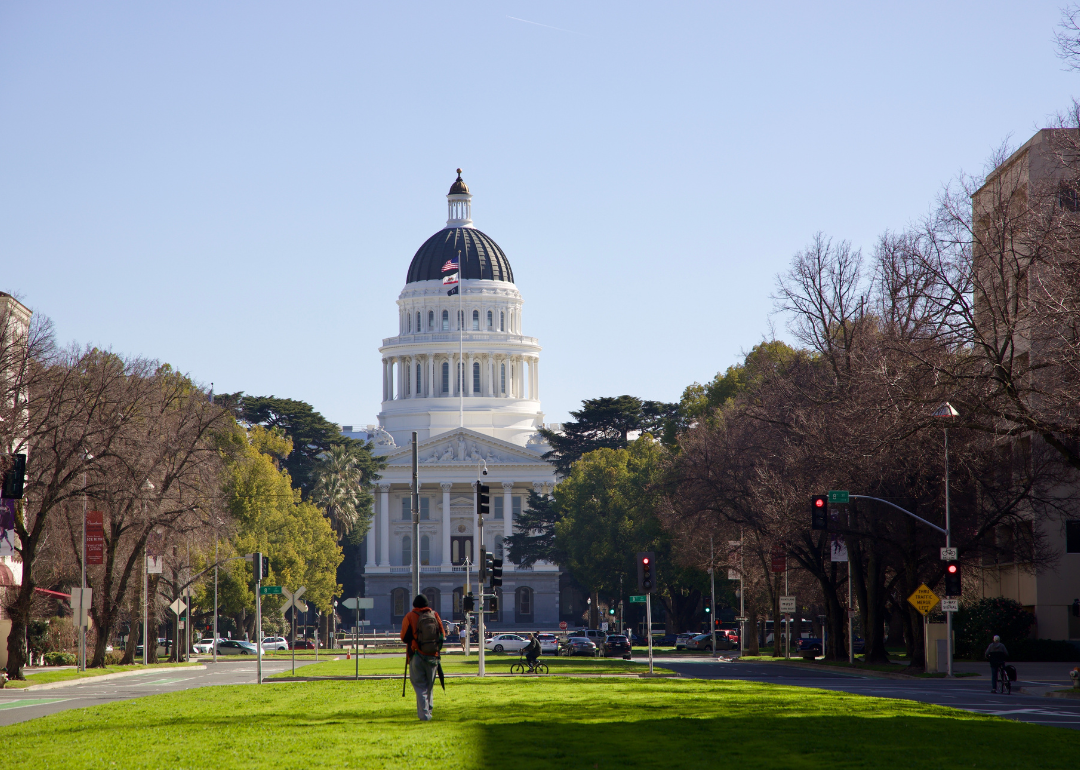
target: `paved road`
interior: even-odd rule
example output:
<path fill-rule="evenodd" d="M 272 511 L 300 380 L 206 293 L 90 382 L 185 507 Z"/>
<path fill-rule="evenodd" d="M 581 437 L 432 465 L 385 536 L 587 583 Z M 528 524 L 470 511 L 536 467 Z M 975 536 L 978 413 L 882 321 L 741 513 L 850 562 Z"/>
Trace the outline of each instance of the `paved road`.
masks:
<path fill-rule="evenodd" d="M 43 690 L 0 690 L 0 726 L 13 724 L 68 709 L 79 708 L 166 692 L 173 692 L 200 687 L 229 684 L 250 684 L 256 681 L 256 664 L 254 660 L 213 662 L 207 662 L 205 671 L 180 668 L 153 669 L 140 674 L 101 681 L 92 678 L 81 683 L 63 687 Z M 291 666 L 290 660 L 278 661 L 264 661 L 263 668 L 264 677 L 289 670 Z M 315 661 L 297 661 L 297 668 Z"/>
<path fill-rule="evenodd" d="M 954 679 L 923 679 L 901 680 L 868 677 L 844 672 L 815 671 L 792 667 L 782 663 L 759 663 L 715 662 L 709 659 L 655 658 L 658 664 L 691 678 L 746 680 L 794 686 L 812 687 L 869 696 L 905 699 L 935 704 L 1032 723 L 1080 729 L 1080 700 L 1017 694 L 1020 687 L 1039 687 L 1050 683 L 1043 681 L 1018 681 L 1013 684 L 1013 695 L 994 695 L 989 692 L 989 677 Z M 1062 683 L 1055 686 L 1066 687 L 1070 685 Z"/>

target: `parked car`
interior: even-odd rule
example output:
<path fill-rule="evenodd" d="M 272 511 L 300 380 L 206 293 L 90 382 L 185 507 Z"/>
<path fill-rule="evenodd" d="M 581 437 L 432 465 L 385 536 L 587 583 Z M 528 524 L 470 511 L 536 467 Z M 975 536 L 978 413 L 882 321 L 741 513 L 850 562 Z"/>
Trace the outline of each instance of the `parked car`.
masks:
<path fill-rule="evenodd" d="M 587 638 L 582 636 L 570 636 L 560 645 L 559 654 L 568 656 L 581 655 L 595 657 L 597 646 L 594 642 Z"/>
<path fill-rule="evenodd" d="M 816 655 L 822 654 L 822 640 L 819 638 L 801 638 L 796 641 L 796 649 L 801 654 L 808 655 L 812 653 Z"/>
<path fill-rule="evenodd" d="M 288 650 L 289 648 L 287 640 L 283 637 L 268 637 L 263 639 L 262 645 L 264 651 L 271 651 Z"/>
<path fill-rule="evenodd" d="M 208 654 L 212 652 L 214 641 L 212 638 L 205 638 L 193 644 L 193 651 L 199 654 Z M 223 638 L 218 638 L 218 642 L 227 641 Z"/>
<path fill-rule="evenodd" d="M 711 632 L 696 635 L 687 640 L 686 647 L 687 650 L 699 650 L 713 651 L 713 637 Z M 717 633 L 716 640 L 716 650 L 732 650 L 735 646 L 729 639 Z"/>
<path fill-rule="evenodd" d="M 497 654 L 505 652 L 518 652 L 529 644 L 529 640 L 516 634 L 501 633 L 494 636 L 485 642 L 485 648 Z"/>
<path fill-rule="evenodd" d="M 607 632 L 595 629 L 589 629 L 585 628 L 575 630 L 568 633 L 568 637 L 583 637 L 588 639 L 598 646 L 603 643 L 603 641 L 607 635 Z"/>
<path fill-rule="evenodd" d="M 678 635 L 676 634 L 668 634 L 658 637 L 654 635 L 653 640 L 654 645 L 661 646 L 673 646 L 677 643 Z"/>
<path fill-rule="evenodd" d="M 676 650 L 686 649 L 687 641 L 696 635 L 692 633 L 681 633 L 676 635 L 674 645 Z"/>
<path fill-rule="evenodd" d="M 217 645 L 217 651 L 218 655 L 258 655 L 258 649 L 256 645 L 250 642 L 229 639 L 219 641 Z"/>
<path fill-rule="evenodd" d="M 315 650 L 315 645 L 313 640 L 307 639 L 299 639 L 295 641 L 295 646 L 289 646 L 288 649 L 298 649 Z"/>
<path fill-rule="evenodd" d="M 608 635 L 605 640 L 602 649 L 604 657 L 621 657 L 625 659 L 630 659 L 632 650 L 630 643 L 626 636 L 622 635 Z"/>
<path fill-rule="evenodd" d="M 159 659 L 169 657 L 171 653 L 172 641 L 165 639 L 158 639 L 157 646 L 157 655 Z M 143 653 L 143 645 L 139 644 L 136 648 L 135 656 L 141 660 Z"/>
<path fill-rule="evenodd" d="M 557 654 L 558 650 L 558 639 L 556 635 L 552 633 L 541 633 L 537 635 L 538 641 L 540 642 L 542 654 Z"/>

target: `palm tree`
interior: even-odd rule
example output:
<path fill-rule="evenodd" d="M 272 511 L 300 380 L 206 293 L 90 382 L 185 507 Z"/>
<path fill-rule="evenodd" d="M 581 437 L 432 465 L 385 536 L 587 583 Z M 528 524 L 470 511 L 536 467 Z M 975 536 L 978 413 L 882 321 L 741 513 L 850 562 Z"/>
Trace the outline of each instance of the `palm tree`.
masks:
<path fill-rule="evenodd" d="M 373 498 L 370 489 L 375 476 L 370 454 L 363 451 L 363 446 L 336 445 L 322 455 L 315 474 L 316 480 L 312 496 L 313 503 L 324 509 L 334 529 L 340 537 L 352 534 L 352 538 L 361 539 L 371 527 Z"/>

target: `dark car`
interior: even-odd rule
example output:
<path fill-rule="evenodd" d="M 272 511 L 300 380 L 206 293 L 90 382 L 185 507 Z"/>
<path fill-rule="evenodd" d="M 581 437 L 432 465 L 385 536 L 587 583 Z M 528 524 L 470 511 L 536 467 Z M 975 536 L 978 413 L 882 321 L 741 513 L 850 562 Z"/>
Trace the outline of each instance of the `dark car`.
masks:
<path fill-rule="evenodd" d="M 308 639 L 300 639 L 295 641 L 289 649 L 301 649 L 314 650 L 315 646 L 313 641 Z"/>
<path fill-rule="evenodd" d="M 567 656 L 584 655 L 594 657 L 598 646 L 584 636 L 571 636 L 559 645 L 559 654 Z"/>
<path fill-rule="evenodd" d="M 653 641 L 655 646 L 675 646 L 677 642 L 678 634 L 667 634 L 659 638 L 655 637 Z"/>
<path fill-rule="evenodd" d="M 632 651 L 630 643 L 626 636 L 620 635 L 608 635 L 604 641 L 602 648 L 604 657 L 621 657 L 625 659 L 629 659 Z"/>
<path fill-rule="evenodd" d="M 812 654 L 817 655 L 822 654 L 822 640 L 819 638 L 801 638 L 796 641 L 796 650 L 800 653 L 806 655 Z"/>
<path fill-rule="evenodd" d="M 694 636 L 686 641 L 686 650 L 702 650 L 713 651 L 713 634 L 710 632 Z M 716 650 L 729 650 L 735 648 L 730 640 L 718 634 L 716 638 Z"/>

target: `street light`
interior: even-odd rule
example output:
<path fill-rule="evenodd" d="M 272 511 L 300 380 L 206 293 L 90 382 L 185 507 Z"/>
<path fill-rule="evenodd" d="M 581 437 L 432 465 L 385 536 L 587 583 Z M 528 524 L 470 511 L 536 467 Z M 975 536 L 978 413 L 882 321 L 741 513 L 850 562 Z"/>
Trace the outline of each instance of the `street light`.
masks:
<path fill-rule="evenodd" d="M 944 452 L 945 470 L 944 474 L 945 492 L 945 513 L 946 547 L 951 548 L 950 502 L 949 485 L 948 436 L 948 422 L 943 425 L 944 435 Z M 952 612 L 946 612 L 947 622 L 947 675 L 951 677 L 953 673 L 952 626 Z M 942 418 L 947 421 L 959 418 L 959 412 L 947 402 L 939 407 L 932 415 L 937 418 Z"/>
<path fill-rule="evenodd" d="M 144 544 L 144 557 L 143 561 L 144 571 L 143 598 L 143 664 L 147 666 L 149 645 L 148 632 L 148 606 L 149 602 L 148 589 L 148 549 Z M 149 479 L 146 479 L 141 487 L 144 492 L 151 492 L 156 488 Z M 144 498 L 143 503 L 143 514 L 145 520 L 146 510 L 146 502 Z"/>
<path fill-rule="evenodd" d="M 78 620 L 79 628 L 79 671 L 86 671 L 86 628 L 83 619 L 88 610 L 84 605 L 87 585 L 86 578 L 86 531 L 87 497 L 86 491 L 87 481 L 87 472 L 84 466 L 83 479 L 83 504 L 81 558 L 81 583 Z M 84 451 L 84 459 L 88 463 L 95 458 L 91 453 Z"/>

